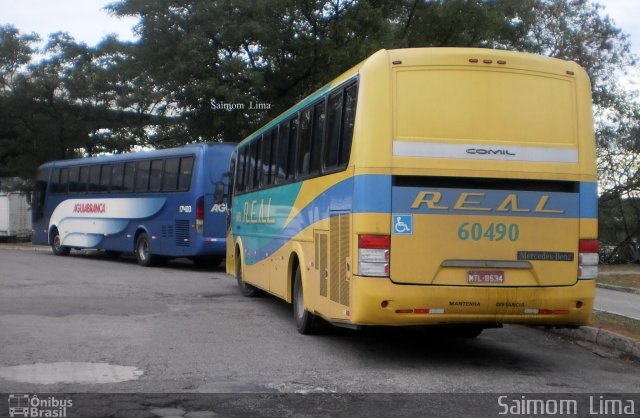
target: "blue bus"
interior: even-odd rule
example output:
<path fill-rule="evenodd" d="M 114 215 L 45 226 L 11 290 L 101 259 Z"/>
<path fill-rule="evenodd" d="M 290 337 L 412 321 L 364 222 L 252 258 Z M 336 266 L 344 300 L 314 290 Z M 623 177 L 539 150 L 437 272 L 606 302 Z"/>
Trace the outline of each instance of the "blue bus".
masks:
<path fill-rule="evenodd" d="M 115 257 L 123 253 L 134 253 L 140 266 L 152 266 L 170 258 L 184 257 L 192 259 L 197 264 L 218 265 L 225 256 L 229 159 L 236 144 L 219 143 L 185 145 L 178 148 L 50 162 L 39 167 L 32 199 L 33 217 L 33 244 L 51 245 L 54 255 L 68 255 L 71 249 L 100 249 Z"/>

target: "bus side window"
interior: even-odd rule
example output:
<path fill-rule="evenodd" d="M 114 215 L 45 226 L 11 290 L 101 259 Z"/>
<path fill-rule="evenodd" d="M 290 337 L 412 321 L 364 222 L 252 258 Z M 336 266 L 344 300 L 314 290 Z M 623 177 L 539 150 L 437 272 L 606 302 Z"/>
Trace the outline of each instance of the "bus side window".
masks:
<path fill-rule="evenodd" d="M 341 140 L 339 166 L 347 166 L 350 154 L 355 121 L 358 87 L 357 82 L 345 88 L 344 108 L 342 128 L 342 136 Z"/>
<path fill-rule="evenodd" d="M 163 184 L 162 191 L 173 191 L 177 190 L 177 183 L 180 160 L 179 158 L 168 158 L 165 162 L 164 169 Z"/>
<path fill-rule="evenodd" d="M 277 160 L 275 170 L 276 175 L 275 175 L 277 184 L 280 184 L 285 182 L 287 178 L 287 165 L 289 145 L 289 130 L 290 122 L 286 121 L 280 125 L 279 132 L 279 138 L 277 144 Z"/>
<path fill-rule="evenodd" d="M 100 191 L 100 172 L 101 166 L 97 164 L 89 166 L 88 192 L 93 193 Z"/>
<path fill-rule="evenodd" d="M 135 162 L 127 162 L 124 166 L 124 171 L 123 192 L 132 192 L 134 188 Z"/>
<path fill-rule="evenodd" d="M 269 185 L 273 185 L 275 183 L 275 179 L 277 174 L 277 151 L 278 133 L 278 129 L 274 128 L 272 131 L 271 148 L 270 154 L 271 154 L 269 169 Z"/>
<path fill-rule="evenodd" d="M 180 169 L 178 183 L 178 190 L 183 191 L 188 191 L 190 188 L 194 161 L 194 157 L 181 157 L 180 160 Z"/>
<path fill-rule="evenodd" d="M 342 116 L 343 98 L 342 89 L 329 97 L 327 115 L 327 133 L 324 151 L 324 168 L 329 169 L 334 168 L 338 166 L 340 146 L 341 120 Z"/>
<path fill-rule="evenodd" d="M 241 192 L 245 190 L 245 175 L 244 177 L 245 169 L 245 162 L 247 150 L 247 146 L 245 146 L 238 150 L 237 162 L 236 169 L 236 176 L 235 191 L 236 193 Z"/>
<path fill-rule="evenodd" d="M 101 165 L 100 184 L 99 191 L 104 192 L 109 192 L 111 188 L 111 182 L 113 170 L 114 169 L 112 164 Z"/>
<path fill-rule="evenodd" d="M 79 175 L 80 167 L 76 166 L 75 166 L 68 168 L 68 192 L 71 193 L 77 193 L 80 191 L 79 182 Z"/>
<path fill-rule="evenodd" d="M 164 160 L 159 159 L 151 161 L 150 175 L 149 182 L 149 191 L 156 192 L 160 191 L 162 187 L 162 183 L 163 169 Z"/>
<path fill-rule="evenodd" d="M 299 122 L 298 115 L 291 120 L 290 125 L 290 135 L 288 157 L 286 176 L 287 180 L 291 180 L 295 177 L 296 169 L 296 157 L 298 150 L 298 128 Z"/>
<path fill-rule="evenodd" d="M 151 160 L 142 160 L 137 162 L 136 171 L 135 185 L 134 192 L 144 192 L 148 191 L 149 187 L 150 168 Z"/>
<path fill-rule="evenodd" d="M 117 163 L 112 166 L 111 183 L 111 189 L 110 189 L 112 193 L 118 193 L 122 192 L 123 188 L 124 170 L 124 163 Z"/>
<path fill-rule="evenodd" d="M 68 193 L 69 179 L 69 169 L 67 168 L 62 168 L 60 171 L 60 175 L 59 192 L 63 194 L 64 194 Z"/>
<path fill-rule="evenodd" d="M 324 135 L 325 125 L 325 100 L 315 105 L 313 115 L 312 138 L 311 140 L 310 151 L 309 173 L 317 175 L 320 171 L 322 143 Z"/>
<path fill-rule="evenodd" d="M 50 187 L 51 193 L 58 194 L 56 193 L 61 193 L 60 180 L 60 170 L 61 169 L 57 168 L 52 171 L 51 179 L 51 183 Z"/>
<path fill-rule="evenodd" d="M 257 142 L 253 140 L 249 145 L 248 149 L 249 149 L 247 156 L 246 163 L 247 167 L 246 172 L 246 182 L 245 180 L 246 187 L 246 191 L 250 191 L 253 190 L 254 184 L 254 176 L 256 165 L 256 152 Z"/>
<path fill-rule="evenodd" d="M 300 132 L 299 134 L 297 175 L 299 177 L 304 177 L 309 173 L 311 152 L 311 136 L 312 108 L 308 108 L 303 111 L 300 116 Z"/>
<path fill-rule="evenodd" d="M 271 154 L 273 131 L 269 131 L 263 135 L 262 147 L 261 160 L 261 186 L 264 187 L 268 186 L 270 183 L 270 176 Z"/>
<path fill-rule="evenodd" d="M 79 193 L 86 193 L 87 191 L 89 176 L 89 166 L 83 166 L 81 167 L 80 168 L 79 179 L 77 191 Z"/>

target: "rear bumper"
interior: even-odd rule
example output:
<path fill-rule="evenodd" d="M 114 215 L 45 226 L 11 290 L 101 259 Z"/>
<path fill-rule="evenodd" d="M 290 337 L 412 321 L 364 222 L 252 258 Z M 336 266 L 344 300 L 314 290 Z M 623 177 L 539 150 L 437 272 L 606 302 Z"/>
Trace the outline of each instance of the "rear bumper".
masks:
<path fill-rule="evenodd" d="M 404 285 L 396 284 L 387 279 L 352 276 L 352 296 L 350 314 L 350 322 L 355 325 L 407 325 L 452 324 L 499 324 L 508 323 L 538 325 L 566 325 L 570 326 L 585 325 L 590 321 L 595 292 L 595 280 L 581 280 L 571 286 L 545 287 L 450 286 L 416 285 Z M 536 309 L 545 313 L 534 313 Z"/>

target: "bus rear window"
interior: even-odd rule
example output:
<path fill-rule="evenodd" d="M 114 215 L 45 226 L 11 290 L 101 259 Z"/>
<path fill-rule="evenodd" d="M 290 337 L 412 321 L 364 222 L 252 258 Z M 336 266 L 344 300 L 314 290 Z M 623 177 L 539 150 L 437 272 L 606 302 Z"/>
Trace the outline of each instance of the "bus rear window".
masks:
<path fill-rule="evenodd" d="M 396 139 L 436 141 L 463 140 L 467 143 L 497 142 L 516 143 L 545 143 L 571 145 L 576 143 L 576 113 L 574 83 L 573 79 L 544 74 L 536 74 L 491 70 L 453 70 L 449 69 L 398 70 L 395 74 L 396 94 L 395 116 L 396 122 Z"/>

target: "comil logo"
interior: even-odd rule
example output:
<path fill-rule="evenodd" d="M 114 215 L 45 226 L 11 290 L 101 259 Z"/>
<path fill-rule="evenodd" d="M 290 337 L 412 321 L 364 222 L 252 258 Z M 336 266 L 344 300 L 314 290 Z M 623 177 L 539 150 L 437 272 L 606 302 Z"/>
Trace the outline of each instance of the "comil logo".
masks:
<path fill-rule="evenodd" d="M 42 417 L 63 418 L 67 417 L 68 408 L 73 407 L 73 401 L 69 399 L 60 399 L 53 396 L 41 399 L 35 394 L 31 396 L 27 394 L 11 394 L 8 399 L 9 407 L 9 417 Z"/>
<path fill-rule="evenodd" d="M 466 149 L 466 154 L 481 155 L 496 155 L 515 156 L 516 154 L 511 152 L 509 149 L 500 149 L 480 148 L 470 148 Z"/>

